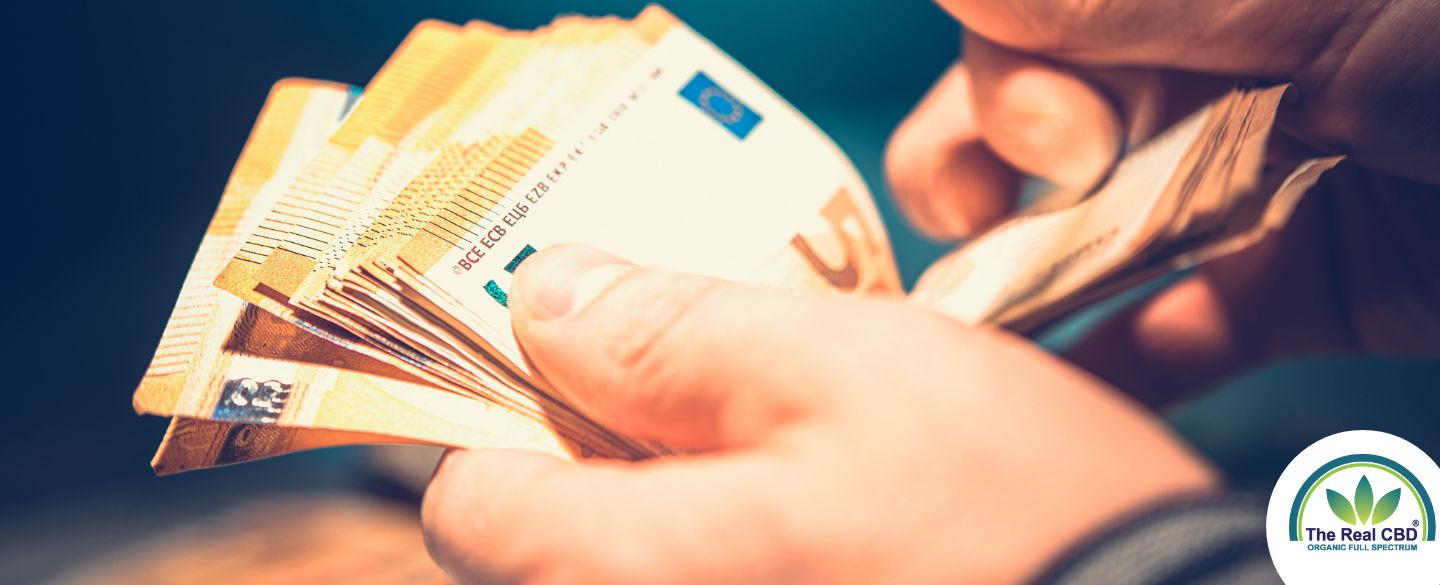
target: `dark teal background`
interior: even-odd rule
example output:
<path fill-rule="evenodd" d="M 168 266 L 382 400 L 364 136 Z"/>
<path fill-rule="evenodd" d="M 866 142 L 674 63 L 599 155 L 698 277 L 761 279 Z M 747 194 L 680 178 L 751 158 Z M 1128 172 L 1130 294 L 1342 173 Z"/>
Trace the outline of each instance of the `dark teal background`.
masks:
<path fill-rule="evenodd" d="M 14 149 L 5 159 L 6 240 L 12 253 L 3 266 L 4 422 L 0 448 L 0 566 L 23 578 L 44 575 L 71 558 L 112 546 L 194 511 L 273 491 L 353 489 L 356 484 L 348 451 L 299 456 L 165 479 L 152 478 L 147 463 L 164 429 L 164 420 L 134 417 L 128 398 L 151 355 L 189 261 L 229 171 L 271 82 L 290 75 L 363 84 L 416 22 L 425 18 L 490 20 L 509 27 L 538 27 L 560 12 L 636 14 L 643 2 L 516 0 L 341 2 L 254 0 L 224 3 L 170 0 L 144 3 L 90 2 L 6 7 L 7 94 L 12 101 L 6 136 Z M 827 131 L 854 160 L 881 202 L 902 271 L 909 282 L 943 249 L 915 236 L 902 225 L 886 201 L 879 164 L 887 135 L 958 51 L 960 31 L 947 15 L 927 1 L 795 0 L 675 0 L 668 7 L 762 78 Z M 1212 396 L 1170 414 L 1177 428 L 1229 472 L 1237 484 L 1268 489 L 1284 463 L 1310 441 L 1340 430 L 1367 428 L 1391 431 L 1440 454 L 1440 429 L 1436 426 L 1440 365 L 1328 359 L 1290 364 L 1241 377 Z M 46 537 L 70 539 L 66 549 L 45 548 Z"/>

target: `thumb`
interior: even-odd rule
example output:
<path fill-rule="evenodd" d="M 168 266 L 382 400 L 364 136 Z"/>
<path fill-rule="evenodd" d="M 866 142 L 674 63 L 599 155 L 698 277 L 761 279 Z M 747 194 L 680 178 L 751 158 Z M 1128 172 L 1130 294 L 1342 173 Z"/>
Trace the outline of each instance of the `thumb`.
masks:
<path fill-rule="evenodd" d="M 813 342 L 824 316 L 810 303 L 798 296 L 747 287 L 715 279 L 638 267 L 612 255 L 579 246 L 567 245 L 548 249 L 527 260 L 517 272 L 511 304 L 515 334 L 527 357 L 554 390 L 592 418 L 626 436 L 686 450 L 704 450 L 753 444 L 814 405 L 801 394 L 829 385 L 822 378 L 835 357 Z"/>
<path fill-rule="evenodd" d="M 1085 65 L 1138 65 L 1176 68 L 1199 72 L 1257 76 L 1292 76 L 1325 59 L 1355 32 L 1355 25 L 1370 19 L 1380 3 L 1350 1 L 1326 2 L 1246 2 L 1230 0 L 1199 2 L 1184 0 L 940 0 L 940 4 L 972 31 L 1012 48 Z"/>

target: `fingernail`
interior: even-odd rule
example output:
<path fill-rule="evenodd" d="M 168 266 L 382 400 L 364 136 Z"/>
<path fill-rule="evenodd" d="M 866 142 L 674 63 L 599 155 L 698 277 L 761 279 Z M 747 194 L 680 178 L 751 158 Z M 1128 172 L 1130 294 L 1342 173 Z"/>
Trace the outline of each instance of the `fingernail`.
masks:
<path fill-rule="evenodd" d="M 514 306 L 523 312 L 525 317 L 538 321 L 558 319 L 581 311 L 622 275 L 634 269 L 634 265 L 616 256 L 580 245 L 564 245 L 548 249 L 525 261 L 517 272 L 514 290 Z"/>

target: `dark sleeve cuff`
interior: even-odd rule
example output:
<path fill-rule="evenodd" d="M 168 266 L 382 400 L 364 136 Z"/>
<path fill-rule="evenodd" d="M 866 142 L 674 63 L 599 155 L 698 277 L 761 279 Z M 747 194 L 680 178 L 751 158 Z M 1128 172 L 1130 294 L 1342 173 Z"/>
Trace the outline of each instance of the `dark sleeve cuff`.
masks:
<path fill-rule="evenodd" d="M 1161 505 L 1101 533 L 1076 548 L 1035 583 L 1041 585 L 1277 585 L 1282 583 L 1271 562 L 1265 536 L 1265 502 L 1261 498 L 1245 495 L 1227 495 L 1214 498 Z"/>

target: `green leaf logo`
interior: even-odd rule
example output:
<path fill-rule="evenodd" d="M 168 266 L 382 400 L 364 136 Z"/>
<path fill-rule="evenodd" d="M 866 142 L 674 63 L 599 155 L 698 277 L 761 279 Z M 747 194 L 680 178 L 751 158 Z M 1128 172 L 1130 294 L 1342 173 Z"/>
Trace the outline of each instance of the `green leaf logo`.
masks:
<path fill-rule="evenodd" d="M 1399 488 L 1390 491 L 1377 502 L 1374 499 L 1372 487 L 1366 476 L 1362 475 L 1355 491 L 1353 502 L 1341 494 L 1331 489 L 1326 489 L 1329 506 L 1337 518 L 1351 525 L 1366 524 L 1376 525 L 1388 519 L 1398 509 L 1401 493 Z"/>
<path fill-rule="evenodd" d="M 1336 517 L 1345 522 L 1352 525 L 1356 524 L 1355 512 L 1350 502 L 1342 494 L 1330 489 L 1326 489 L 1329 506 Z"/>
<path fill-rule="evenodd" d="M 1357 520 L 1361 524 L 1365 524 L 1369 519 L 1372 512 L 1374 501 L 1372 488 L 1366 476 L 1363 475 L 1356 489 L 1353 500 Z"/>
<path fill-rule="evenodd" d="M 1373 511 L 1372 524 L 1378 524 L 1386 520 L 1395 512 L 1398 507 L 1402 491 L 1398 488 L 1389 492 L 1378 501 Z"/>

